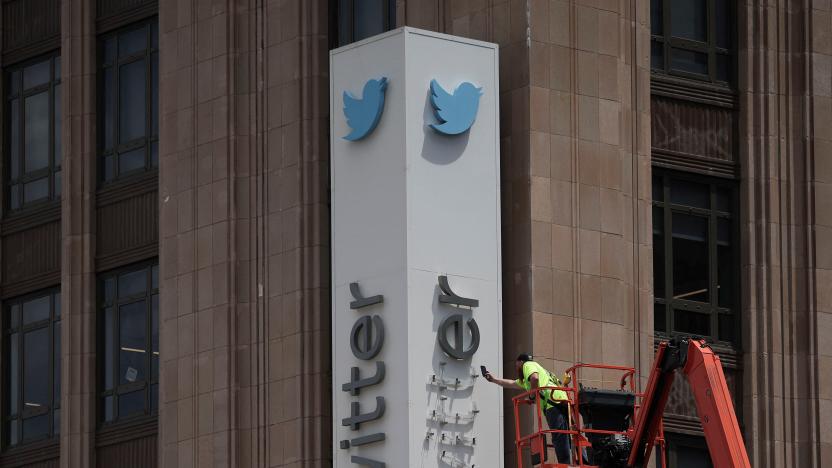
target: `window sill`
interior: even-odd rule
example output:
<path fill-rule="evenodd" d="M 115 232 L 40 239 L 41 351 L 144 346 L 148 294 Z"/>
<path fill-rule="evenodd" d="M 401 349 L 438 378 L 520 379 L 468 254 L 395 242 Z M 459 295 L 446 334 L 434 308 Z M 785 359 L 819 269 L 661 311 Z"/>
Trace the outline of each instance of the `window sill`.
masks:
<path fill-rule="evenodd" d="M 54 221 L 60 219 L 61 213 L 61 199 L 40 203 L 34 206 L 25 208 L 12 212 L 8 212 L 4 217 L 0 231 L 4 235 L 28 229 L 32 227 Z"/>
<path fill-rule="evenodd" d="M 60 444 L 56 437 L 51 439 L 36 441 L 12 448 L 7 449 L 0 457 L 0 467 L 19 467 L 38 463 L 59 458 L 60 452 Z"/>
<path fill-rule="evenodd" d="M 651 70 L 651 94 L 695 102 L 703 104 L 734 109 L 737 107 L 739 98 L 736 89 L 723 84 L 719 84 L 671 75 L 661 72 Z"/>
<path fill-rule="evenodd" d="M 96 194 L 96 205 L 99 207 L 107 205 L 141 194 L 157 190 L 158 186 L 159 172 L 156 167 L 145 172 L 140 173 L 123 178 L 107 182 L 102 182 Z"/>
<path fill-rule="evenodd" d="M 101 447 L 120 443 L 126 441 L 157 434 L 158 432 L 158 413 L 152 415 L 136 417 L 128 420 L 102 424 L 99 428 L 96 434 L 96 446 Z"/>

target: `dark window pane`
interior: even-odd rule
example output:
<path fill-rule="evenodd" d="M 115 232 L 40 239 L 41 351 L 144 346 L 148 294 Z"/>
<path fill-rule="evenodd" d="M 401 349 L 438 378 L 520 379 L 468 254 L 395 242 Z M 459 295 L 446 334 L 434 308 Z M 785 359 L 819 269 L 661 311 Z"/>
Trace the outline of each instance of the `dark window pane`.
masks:
<path fill-rule="evenodd" d="M 104 384 L 105 390 L 109 390 L 113 388 L 114 384 L 113 373 L 113 359 L 115 351 L 114 346 L 114 315 L 113 308 L 107 307 L 104 312 L 104 370 Z"/>
<path fill-rule="evenodd" d="M 159 368 L 159 298 L 158 294 L 152 296 L 151 319 L 151 349 L 152 353 L 151 364 L 151 380 L 158 380 Z"/>
<path fill-rule="evenodd" d="M 733 314 L 719 314 L 718 318 L 719 334 L 719 339 L 725 341 L 731 342 L 735 340 L 734 330 L 734 326 L 735 320 Z"/>
<path fill-rule="evenodd" d="M 104 280 L 104 298 L 107 303 L 113 302 L 115 291 L 115 279 L 111 277 Z"/>
<path fill-rule="evenodd" d="M 23 71 L 23 83 L 24 89 L 27 89 L 50 82 L 51 71 L 50 68 L 50 60 L 46 60 L 26 67 Z"/>
<path fill-rule="evenodd" d="M 670 67 L 674 70 L 699 74 L 708 75 L 708 57 L 706 53 L 690 51 L 684 49 L 672 48 L 670 55 Z"/>
<path fill-rule="evenodd" d="M 716 42 L 717 47 L 728 49 L 730 49 L 732 45 L 731 30 L 732 19 L 731 10 L 731 2 L 726 0 L 718 0 L 714 2 L 715 10 Z"/>
<path fill-rule="evenodd" d="M 158 384 L 153 384 L 151 387 L 151 410 L 153 411 L 157 411 L 158 409 Z"/>
<path fill-rule="evenodd" d="M 147 26 L 124 33 L 120 34 L 118 38 L 118 51 L 119 57 L 124 57 L 144 51 L 147 47 Z"/>
<path fill-rule="evenodd" d="M 23 323 L 24 325 L 50 318 L 50 310 L 51 296 L 43 296 L 23 303 Z"/>
<path fill-rule="evenodd" d="M 710 314 L 693 312 L 678 309 L 674 309 L 674 331 L 682 333 L 688 333 L 703 336 L 710 336 Z"/>
<path fill-rule="evenodd" d="M 61 412 L 60 409 L 55 409 L 53 413 L 53 427 L 54 435 L 58 436 L 59 434 L 60 436 L 60 423 L 61 419 L 60 416 Z"/>
<path fill-rule="evenodd" d="M 651 41 L 651 68 L 658 70 L 663 70 L 665 66 L 664 65 L 664 44 L 660 42 L 656 41 Z"/>
<path fill-rule="evenodd" d="M 732 224 L 730 220 L 726 219 L 718 219 L 718 230 L 717 252 L 718 304 L 722 307 L 733 308 L 736 294 L 735 277 L 735 265 L 733 248 L 731 244 L 731 238 Z"/>
<path fill-rule="evenodd" d="M 143 293 L 147 290 L 147 269 L 143 269 L 138 271 L 121 274 L 118 280 L 118 294 L 120 298 L 128 297 Z"/>
<path fill-rule="evenodd" d="M 654 303 L 654 325 L 655 331 L 665 332 L 667 331 L 666 322 L 666 305 L 658 303 Z"/>
<path fill-rule="evenodd" d="M 114 111 L 114 100 L 113 69 L 109 68 L 104 71 L 103 82 L 103 117 L 104 149 L 108 150 L 113 147 Z"/>
<path fill-rule="evenodd" d="M 54 166 L 60 167 L 61 163 L 61 141 L 62 143 L 61 135 L 62 129 L 61 106 L 61 85 L 59 84 L 54 87 L 54 96 L 53 94 L 54 103 Z"/>
<path fill-rule="evenodd" d="M 728 212 L 733 212 L 733 204 L 732 199 L 733 197 L 731 189 L 721 187 L 717 189 L 716 198 L 717 210 Z"/>
<path fill-rule="evenodd" d="M 157 265 L 153 265 L 151 269 L 151 289 L 155 290 L 158 289 L 159 280 L 159 266 Z"/>
<path fill-rule="evenodd" d="M 60 292 L 59 292 L 54 295 L 54 314 L 56 318 L 60 318 L 61 314 L 61 296 Z"/>
<path fill-rule="evenodd" d="M 663 35 L 663 4 L 664 0 L 651 0 L 651 31 L 653 35 Z"/>
<path fill-rule="evenodd" d="M 139 148 L 119 155 L 119 175 L 124 174 L 139 169 L 145 168 L 145 150 L 144 146 Z"/>
<path fill-rule="evenodd" d="M 19 99 L 12 99 L 10 105 L 10 133 L 9 137 L 11 166 L 11 178 L 16 180 L 20 175 L 20 132 L 21 128 L 20 103 Z"/>
<path fill-rule="evenodd" d="M 20 368 L 19 343 L 19 334 L 15 333 L 10 335 L 9 340 L 9 383 L 10 387 L 9 398 L 10 417 L 14 417 L 18 414 L 19 400 L 19 372 Z"/>
<path fill-rule="evenodd" d="M 115 60 L 115 55 L 116 49 L 115 44 L 116 40 L 114 36 L 105 40 L 104 43 L 103 52 L 105 64 L 112 64 Z"/>
<path fill-rule="evenodd" d="M 10 186 L 10 209 L 16 209 L 20 208 L 20 184 Z"/>
<path fill-rule="evenodd" d="M 154 20 L 151 24 L 151 47 L 154 49 L 158 49 L 158 22 Z"/>
<path fill-rule="evenodd" d="M 670 8 L 671 18 L 671 32 L 672 36 L 705 42 L 707 41 L 707 12 L 705 0 L 671 0 Z"/>
<path fill-rule="evenodd" d="M 354 26 L 355 30 L 354 39 L 356 41 L 376 35 L 385 31 L 385 16 L 384 7 L 387 0 L 364 0 L 354 2 Z"/>
<path fill-rule="evenodd" d="M 50 376 L 49 363 L 51 352 L 49 352 L 50 340 L 48 328 L 41 328 L 24 334 L 23 353 L 23 400 L 25 409 L 38 409 L 50 404 L 51 388 L 49 384 Z"/>
<path fill-rule="evenodd" d="M 725 55 L 721 54 L 717 54 L 716 57 L 717 70 L 716 71 L 716 79 L 719 81 L 728 82 L 732 82 L 732 57 Z"/>
<path fill-rule="evenodd" d="M 103 169 L 104 171 L 104 180 L 110 180 L 114 178 L 114 155 L 107 155 L 104 159 Z"/>
<path fill-rule="evenodd" d="M 706 449 L 702 449 L 685 446 L 675 446 L 674 449 L 677 468 L 711 468 L 712 466 L 709 455 Z"/>
<path fill-rule="evenodd" d="M 10 309 L 10 326 L 14 329 L 18 327 L 20 323 L 20 310 L 21 308 L 19 304 L 13 304 Z"/>
<path fill-rule="evenodd" d="M 152 143 L 151 144 L 151 167 L 158 167 L 158 142 L 154 142 Z"/>
<path fill-rule="evenodd" d="M 109 422 L 114 420 L 114 397 L 108 396 L 104 398 L 104 418 L 105 422 Z"/>
<path fill-rule="evenodd" d="M 158 115 L 159 111 L 158 102 L 158 53 L 154 53 L 151 58 L 151 135 L 158 135 Z"/>
<path fill-rule="evenodd" d="M 665 281 L 666 283 L 665 272 L 665 250 L 664 245 L 665 241 L 664 232 L 664 215 L 663 208 L 659 207 L 653 207 L 653 260 L 654 282 L 654 296 L 664 298 L 666 294 Z"/>
<path fill-rule="evenodd" d="M 20 86 L 21 72 L 17 70 L 12 72 L 10 76 L 10 95 L 14 95 L 20 92 Z"/>
<path fill-rule="evenodd" d="M 54 80 L 58 81 L 61 80 L 62 71 L 61 68 L 61 56 L 59 55 L 54 58 Z"/>
<path fill-rule="evenodd" d="M 25 99 L 24 120 L 25 172 L 29 172 L 46 167 L 49 163 L 49 129 L 50 125 L 49 104 L 49 92 L 42 92 Z"/>
<path fill-rule="evenodd" d="M 28 203 L 49 197 L 49 178 L 44 176 L 43 178 L 24 184 L 24 203 Z"/>
<path fill-rule="evenodd" d="M 53 370 L 53 400 L 57 406 L 60 402 L 61 384 L 61 321 L 56 321 L 53 334 L 54 338 L 53 355 L 53 361 L 54 365 Z"/>
<path fill-rule="evenodd" d="M 672 179 L 670 190 L 670 199 L 672 203 L 687 206 L 707 209 L 710 205 L 710 195 L 709 187 L 706 185 L 678 179 Z"/>
<path fill-rule="evenodd" d="M 351 30 L 351 23 L 352 13 L 349 9 L 350 0 L 338 0 L 338 21 L 339 45 L 346 45 L 352 41 L 350 34 Z"/>
<path fill-rule="evenodd" d="M 146 64 L 144 60 L 140 60 L 119 67 L 119 142 L 124 143 L 128 142 L 146 136 Z"/>
<path fill-rule="evenodd" d="M 118 414 L 119 418 L 125 418 L 138 413 L 143 413 L 145 409 L 145 402 L 146 394 L 145 390 L 140 390 L 118 396 L 119 397 Z"/>
<path fill-rule="evenodd" d="M 673 291 L 674 299 L 680 299 L 707 302 L 709 297 L 708 292 L 709 277 L 708 270 L 708 219 L 685 214 L 673 213 L 672 218 L 672 231 Z"/>
<path fill-rule="evenodd" d="M 23 420 L 23 440 L 27 441 L 39 439 L 48 436 L 51 416 L 47 413 L 39 416 L 29 418 Z"/>
<path fill-rule="evenodd" d="M 55 192 L 54 192 L 56 197 L 61 197 L 62 193 L 62 172 L 58 170 L 55 174 Z"/>
<path fill-rule="evenodd" d="M 119 307 L 120 371 L 119 383 L 124 384 L 146 380 L 146 354 L 147 348 L 146 325 L 146 315 L 147 305 L 145 301 L 141 301 Z"/>
<path fill-rule="evenodd" d="M 652 176 L 652 197 L 654 201 L 664 201 L 663 181 L 663 177 L 659 176 Z"/>

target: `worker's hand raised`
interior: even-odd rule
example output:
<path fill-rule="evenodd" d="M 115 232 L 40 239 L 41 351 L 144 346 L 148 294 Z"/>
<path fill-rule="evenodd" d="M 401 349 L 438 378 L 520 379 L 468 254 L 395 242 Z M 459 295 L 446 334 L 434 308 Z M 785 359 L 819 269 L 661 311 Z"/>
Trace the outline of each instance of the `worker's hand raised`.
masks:
<path fill-rule="evenodd" d="M 490 372 L 485 372 L 484 377 L 488 382 L 493 382 L 494 380 L 494 378 Z"/>

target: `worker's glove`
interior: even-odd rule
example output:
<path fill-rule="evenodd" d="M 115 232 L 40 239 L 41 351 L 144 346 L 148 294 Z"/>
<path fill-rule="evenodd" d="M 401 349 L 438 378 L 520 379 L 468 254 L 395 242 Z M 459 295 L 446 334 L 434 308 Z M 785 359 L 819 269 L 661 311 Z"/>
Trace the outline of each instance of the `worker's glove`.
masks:
<path fill-rule="evenodd" d="M 536 400 L 536 393 L 531 393 L 530 395 L 529 393 L 528 399 L 529 403 L 534 403 Z"/>

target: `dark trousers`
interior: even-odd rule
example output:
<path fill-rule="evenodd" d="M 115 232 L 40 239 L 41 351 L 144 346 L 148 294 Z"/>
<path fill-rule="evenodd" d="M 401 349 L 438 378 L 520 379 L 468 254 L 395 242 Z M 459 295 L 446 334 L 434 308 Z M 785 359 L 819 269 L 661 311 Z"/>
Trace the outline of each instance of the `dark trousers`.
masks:
<path fill-rule="evenodd" d="M 550 430 L 568 430 L 568 408 L 566 404 L 557 404 L 543 412 Z M 571 464 L 571 445 L 569 435 L 564 433 L 552 433 L 552 441 L 558 461 L 563 464 Z"/>

